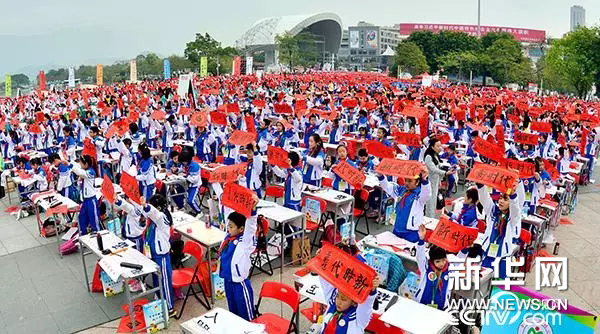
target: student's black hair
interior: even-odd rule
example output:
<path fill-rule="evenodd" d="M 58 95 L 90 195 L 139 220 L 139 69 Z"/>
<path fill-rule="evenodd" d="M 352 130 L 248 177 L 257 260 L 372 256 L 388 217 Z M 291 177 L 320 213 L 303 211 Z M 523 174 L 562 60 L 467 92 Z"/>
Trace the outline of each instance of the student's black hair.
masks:
<path fill-rule="evenodd" d="M 560 147 L 558 150 L 559 156 L 562 157 L 565 155 L 565 149 L 564 147 Z"/>
<path fill-rule="evenodd" d="M 379 127 L 378 131 L 383 131 L 385 137 L 386 135 L 387 137 L 388 133 L 387 129 L 383 127 Z"/>
<path fill-rule="evenodd" d="M 482 253 L 482 249 L 481 245 L 477 244 L 473 244 L 473 246 L 469 248 L 468 249 L 468 257 L 471 258 L 476 258 L 476 257 L 481 255 Z"/>
<path fill-rule="evenodd" d="M 479 137 L 479 132 L 476 130 L 471 132 L 471 136 L 472 138 L 475 137 Z"/>
<path fill-rule="evenodd" d="M 288 153 L 288 157 L 291 161 L 291 166 L 294 167 L 298 166 L 300 160 L 299 156 L 297 152 L 296 152 L 293 151 Z"/>
<path fill-rule="evenodd" d="M 478 202 L 479 198 L 478 194 L 478 190 L 475 188 L 470 188 L 466 190 L 465 196 L 466 198 L 470 198 L 473 202 L 475 204 Z"/>
<path fill-rule="evenodd" d="M 17 165 L 21 163 L 25 164 L 27 161 L 27 159 L 23 157 L 16 157 L 15 163 L 17 164 Z"/>
<path fill-rule="evenodd" d="M 361 157 L 368 157 L 368 152 L 366 148 L 362 148 L 358 150 L 358 156 Z"/>
<path fill-rule="evenodd" d="M 322 151 L 324 145 L 320 135 L 316 133 L 314 133 L 309 136 L 316 142 L 317 148 L 315 155 Z"/>
<path fill-rule="evenodd" d="M 191 163 L 191 162 L 193 158 L 193 153 L 187 152 L 188 151 L 183 151 L 179 157 L 179 161 L 182 163 Z"/>
<path fill-rule="evenodd" d="M 447 253 L 446 250 L 438 246 L 434 245 L 432 245 L 429 250 L 429 257 L 430 261 L 432 261 L 446 258 L 447 257 Z"/>
<path fill-rule="evenodd" d="M 455 151 L 456 151 L 456 146 L 453 142 L 452 144 L 449 144 L 447 148 L 450 150 Z"/>
<path fill-rule="evenodd" d="M 317 118 L 316 114 L 312 114 L 309 116 L 309 120 L 314 118 L 315 120 Z"/>
<path fill-rule="evenodd" d="M 123 141 L 123 143 L 127 146 L 131 146 L 132 142 L 133 141 L 129 138 L 125 138 Z"/>
<path fill-rule="evenodd" d="M 151 156 L 151 152 L 148 146 L 144 144 L 139 146 L 139 149 L 138 149 L 141 154 L 141 158 L 144 159 L 149 159 Z"/>
<path fill-rule="evenodd" d="M 173 225 L 173 220 L 170 212 L 168 209 L 168 202 L 164 196 L 160 194 L 154 194 L 148 201 L 148 203 L 155 207 L 155 208 L 163 213 L 166 217 L 169 225 Z"/>
<path fill-rule="evenodd" d="M 100 133 L 100 131 L 98 127 L 96 126 L 91 126 L 90 129 L 90 131 L 92 131 L 96 133 Z"/>
<path fill-rule="evenodd" d="M 70 126 L 66 126 L 63 128 L 63 132 L 68 132 L 66 133 L 70 136 L 74 136 L 72 128 Z"/>
<path fill-rule="evenodd" d="M 245 146 L 246 150 L 254 151 L 255 149 L 254 145 L 251 143 L 249 143 Z"/>
<path fill-rule="evenodd" d="M 85 163 L 88 167 L 93 167 L 93 161 L 91 156 L 87 155 L 83 155 L 81 158 L 81 161 Z"/>
<path fill-rule="evenodd" d="M 264 121 L 266 127 L 269 127 L 271 124 L 271 120 L 267 119 L 262 120 Z"/>
<path fill-rule="evenodd" d="M 228 219 L 229 221 L 233 222 L 236 226 L 238 228 L 245 227 L 246 219 L 247 218 L 240 213 L 236 212 L 233 212 L 229 214 Z"/>
<path fill-rule="evenodd" d="M 139 129 L 137 124 L 132 122 L 132 123 L 129 124 L 129 129 L 132 134 L 133 134 L 137 133 Z"/>
<path fill-rule="evenodd" d="M 42 163 L 40 158 L 33 158 L 32 160 L 31 158 L 30 164 L 35 165 L 40 165 L 41 167 Z"/>
<path fill-rule="evenodd" d="M 177 157 L 179 156 L 179 152 L 177 151 L 172 151 L 169 155 L 169 159 L 174 159 L 172 158 Z"/>
<path fill-rule="evenodd" d="M 60 158 L 58 154 L 56 153 L 52 153 L 48 156 L 48 160 L 51 164 L 52 163 L 56 160 L 60 160 Z"/>

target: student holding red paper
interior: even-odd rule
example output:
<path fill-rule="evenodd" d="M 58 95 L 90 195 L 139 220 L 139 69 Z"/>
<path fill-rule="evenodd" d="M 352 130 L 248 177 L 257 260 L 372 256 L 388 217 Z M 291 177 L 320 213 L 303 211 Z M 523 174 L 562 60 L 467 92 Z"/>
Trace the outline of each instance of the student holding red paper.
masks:
<path fill-rule="evenodd" d="M 323 322 L 321 334 L 363 334 L 366 328 L 371 320 L 373 312 L 373 306 L 377 296 L 377 288 L 380 282 L 377 275 L 373 281 L 373 289 L 367 298 L 363 303 L 358 304 L 347 296 L 341 293 L 338 289 L 322 278 L 320 278 L 320 282 L 324 295 L 328 302 L 328 307 L 323 317 Z"/>
<path fill-rule="evenodd" d="M 477 184 L 479 198 L 480 202 L 483 206 L 486 217 L 486 225 L 485 236 L 482 243 L 482 249 L 486 255 L 482 263 L 483 267 L 491 268 L 496 259 L 501 258 L 498 264 L 499 274 L 500 278 L 506 278 L 506 259 L 512 256 L 513 244 L 518 237 L 521 229 L 521 213 L 522 205 L 520 197 L 516 191 L 514 192 L 500 194 L 497 205 L 492 199 L 486 187 L 481 184 Z M 519 186 L 518 178 L 512 188 L 516 190 Z"/>
<path fill-rule="evenodd" d="M 337 191 L 344 192 L 348 194 L 352 194 L 354 187 L 336 174 L 334 171 L 330 172 L 333 177 L 332 188 Z M 336 150 L 338 158 L 337 163 L 344 161 L 353 167 L 357 168 L 357 165 L 347 157 L 348 153 L 347 147 L 344 145 L 338 145 Z M 332 167 L 332 170 L 335 166 L 335 163 Z"/>
<path fill-rule="evenodd" d="M 299 165 L 300 160 L 299 155 L 295 152 L 289 152 L 288 155 L 289 168 L 285 169 L 285 170 L 277 166 L 272 166 L 273 172 L 279 177 L 285 179 L 285 183 L 284 187 L 285 191 L 284 196 L 284 206 L 293 210 L 302 211 L 301 205 L 303 181 L 302 171 Z"/>
<path fill-rule="evenodd" d="M 261 190 L 262 182 L 260 176 L 263 171 L 263 163 L 262 156 L 257 149 L 257 145 L 255 141 L 251 143 L 246 145 L 246 157 L 241 159 L 243 162 L 247 162 L 247 167 L 245 175 L 239 180 L 239 184 L 251 190 L 257 194 L 259 198 L 262 198 L 262 188 Z"/>
<path fill-rule="evenodd" d="M 427 177 L 429 172 L 426 167 L 423 167 L 419 176 L 415 178 L 404 178 L 404 187 L 394 183 L 390 183 L 384 175 L 379 175 L 379 178 L 381 187 L 387 194 L 395 199 L 396 205 L 395 209 L 396 219 L 394 223 L 393 233 L 397 236 L 412 242 L 419 241 L 418 232 L 418 228 L 422 223 L 423 219 L 424 207 L 431 196 L 431 186 Z"/>
<path fill-rule="evenodd" d="M 420 225 L 418 231 L 418 236 L 416 257 L 421 277 L 419 287 L 416 294 L 416 298 L 420 303 L 440 310 L 444 310 L 449 300 L 451 290 L 449 287 L 451 286 L 448 273 L 449 267 L 446 251 L 442 248 L 435 245 L 431 245 L 427 255 L 425 245 L 426 229 L 424 225 Z"/>
<path fill-rule="evenodd" d="M 88 233 L 88 226 L 92 232 L 99 231 L 99 219 L 100 221 L 98 200 L 96 196 L 95 181 L 96 174 L 92 166 L 92 158 L 89 156 L 82 156 L 80 164 L 75 163 L 71 164 L 67 161 L 63 161 L 63 164 L 68 165 L 72 172 L 82 179 L 82 194 L 83 202 L 82 202 L 79 214 L 79 223 L 80 235 L 84 235 Z"/>
<path fill-rule="evenodd" d="M 322 175 L 325 155 L 323 151 L 323 143 L 320 136 L 317 134 L 312 134 L 308 140 L 308 147 L 303 155 L 303 167 L 304 183 L 315 186 L 320 187 L 322 180 Z"/>
<path fill-rule="evenodd" d="M 254 304 L 253 291 L 249 278 L 249 273 L 252 266 L 250 256 L 254 251 L 256 247 L 256 239 L 257 221 L 256 206 L 259 201 L 258 196 L 254 195 L 253 198 L 254 203 L 251 216 L 247 218 L 237 212 L 232 212 L 228 214 L 227 234 L 219 249 L 219 257 L 220 261 L 219 276 L 224 279 L 225 293 L 227 300 L 229 311 L 248 321 L 254 320 Z"/>

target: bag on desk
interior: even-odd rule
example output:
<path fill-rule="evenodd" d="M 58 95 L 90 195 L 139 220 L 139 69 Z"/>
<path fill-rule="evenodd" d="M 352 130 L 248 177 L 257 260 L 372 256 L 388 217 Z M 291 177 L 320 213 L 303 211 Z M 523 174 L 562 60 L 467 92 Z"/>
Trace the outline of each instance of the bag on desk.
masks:
<path fill-rule="evenodd" d="M 122 235 L 121 220 L 118 218 L 114 218 L 116 219 L 109 220 L 107 223 L 107 229 L 112 232 L 119 237 L 123 236 Z"/>
<path fill-rule="evenodd" d="M 291 256 L 294 263 L 298 262 L 302 264 L 306 264 L 311 257 L 311 247 L 310 240 L 308 236 L 304 236 L 304 240 L 302 245 L 301 238 L 297 238 L 293 239 L 292 243 Z"/>
<path fill-rule="evenodd" d="M 419 286 L 419 279 L 418 275 L 413 272 L 409 272 L 399 288 L 398 293 L 401 296 L 415 300 L 416 296 Z"/>
<path fill-rule="evenodd" d="M 214 291 L 215 299 L 217 300 L 221 300 L 225 298 L 224 280 L 223 278 L 219 276 L 219 273 L 213 272 L 212 274 L 212 278 L 214 286 Z"/>
<path fill-rule="evenodd" d="M 382 284 L 387 284 L 388 273 L 389 269 L 389 265 L 390 259 L 392 255 L 390 254 L 383 254 L 371 252 L 366 253 L 366 264 L 368 265 L 376 271 Z"/>
<path fill-rule="evenodd" d="M 167 308 L 162 305 L 166 303 L 164 300 L 159 299 L 151 302 L 142 306 L 144 318 L 148 333 L 155 333 L 165 328 L 163 313 L 165 308 Z"/>
<path fill-rule="evenodd" d="M 105 297 L 111 297 L 119 294 L 123 292 L 124 290 L 123 281 L 119 280 L 117 282 L 113 281 L 112 280 L 103 270 L 100 275 L 103 289 L 103 292 Z"/>

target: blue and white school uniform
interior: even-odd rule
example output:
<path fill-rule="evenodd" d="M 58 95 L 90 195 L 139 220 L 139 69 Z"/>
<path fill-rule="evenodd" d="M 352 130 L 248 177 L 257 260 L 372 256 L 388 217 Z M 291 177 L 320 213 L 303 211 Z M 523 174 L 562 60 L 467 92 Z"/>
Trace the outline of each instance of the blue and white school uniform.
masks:
<path fill-rule="evenodd" d="M 136 249 L 141 252 L 143 251 L 143 233 L 145 229 L 145 226 L 141 224 L 142 209 L 139 205 L 125 201 L 121 198 L 117 198 L 115 202 L 117 209 L 121 210 L 126 213 L 125 223 L 123 227 L 124 236 L 130 241 L 134 242 Z"/>
<path fill-rule="evenodd" d="M 201 169 L 199 164 L 193 161 L 189 165 L 187 178 L 188 184 L 187 198 L 187 202 L 189 205 L 197 214 L 201 212 L 201 206 L 199 200 L 198 193 L 202 183 L 201 176 Z"/>
<path fill-rule="evenodd" d="M 224 279 L 225 294 L 228 302 L 229 311 L 248 321 L 254 320 L 254 302 L 252 286 L 248 278 L 251 267 L 250 255 L 254 252 L 257 243 L 256 239 L 257 221 L 256 211 L 253 210 L 252 214 L 246 221 L 243 234 L 231 237 L 228 233 L 219 250 L 220 266 L 219 276 Z"/>
<path fill-rule="evenodd" d="M 96 176 L 95 171 L 91 168 L 84 170 L 77 164 L 71 164 L 70 167 L 73 173 L 74 173 L 83 179 L 82 184 L 82 192 L 83 202 L 82 202 L 79 214 L 79 221 L 80 235 L 86 235 L 88 226 L 89 226 L 93 232 L 98 231 L 100 218 L 98 200 L 96 196 L 96 189 L 94 186 Z"/>
<path fill-rule="evenodd" d="M 75 186 L 72 181 L 72 173 L 70 165 L 66 165 L 61 162 L 58 167 L 59 176 L 56 188 L 61 195 L 69 198 L 74 199 L 75 193 Z"/>
<path fill-rule="evenodd" d="M 136 157 L 131 147 L 127 148 L 125 144 L 120 140 L 117 143 L 117 149 L 120 154 L 119 161 L 119 173 L 123 173 L 125 171 L 129 170 L 131 166 L 136 164 Z"/>
<path fill-rule="evenodd" d="M 325 156 L 322 150 L 321 150 L 316 154 L 312 156 L 309 156 L 307 148 L 303 156 L 303 171 L 304 183 L 319 187 L 320 187 L 322 180 L 322 176 Z"/>
<path fill-rule="evenodd" d="M 138 169 L 138 174 L 135 179 L 139 182 L 140 194 L 148 200 L 154 193 L 155 186 L 156 180 L 156 172 L 152 162 L 152 158 L 141 160 Z"/>
<path fill-rule="evenodd" d="M 300 167 L 291 168 L 283 169 L 277 166 L 273 166 L 272 171 L 278 176 L 285 179 L 285 183 L 284 188 L 285 191 L 284 196 L 284 206 L 293 210 L 301 211 L 302 188 L 303 186 L 303 178 Z"/>
<path fill-rule="evenodd" d="M 232 143 L 226 143 L 223 147 L 222 151 L 223 151 L 224 160 L 223 161 L 224 165 L 233 165 L 239 163 L 239 146 L 231 144 Z"/>
<path fill-rule="evenodd" d="M 170 154 L 174 146 L 173 139 L 174 132 L 173 127 L 170 122 L 166 121 L 164 125 L 165 132 L 163 135 L 163 151 L 168 155 Z"/>
<path fill-rule="evenodd" d="M 486 216 L 486 227 L 484 240 L 481 245 L 483 250 L 486 255 L 482 263 L 482 267 L 492 268 L 492 263 L 498 258 L 502 259 L 499 264 L 500 278 L 506 278 L 506 259 L 512 255 L 513 247 L 513 240 L 519 237 L 521 226 L 521 207 L 517 192 L 510 195 L 509 214 L 503 214 L 498 207 L 492 200 L 488 191 L 483 185 L 478 185 L 478 189 L 479 199 L 484 208 L 484 212 Z"/>
<path fill-rule="evenodd" d="M 206 131 L 200 133 L 197 138 L 195 144 L 196 154 L 202 161 L 207 162 L 212 161 L 212 152 L 211 145 L 215 142 L 215 138 L 211 134 Z"/>
<path fill-rule="evenodd" d="M 149 257 L 160 267 L 162 283 L 163 288 L 161 294 L 166 301 L 168 309 L 172 310 L 174 306 L 174 297 L 172 283 L 172 269 L 170 255 L 170 228 L 171 222 L 165 213 L 159 211 L 151 205 L 146 205 L 142 210 L 142 214 L 149 219 L 149 224 L 146 231 L 144 242 L 144 254 Z M 159 287 L 158 275 L 152 274 L 153 287 Z"/>
<path fill-rule="evenodd" d="M 421 275 L 419 287 L 416 294 L 416 299 L 422 304 L 434 307 L 440 310 L 444 310 L 449 300 L 451 289 L 450 279 L 448 273 L 448 263 L 442 270 L 438 270 L 428 258 L 424 241 L 420 240 L 417 243 L 417 250 L 416 255 L 417 261 Z"/>
<path fill-rule="evenodd" d="M 332 178 L 333 176 L 332 187 L 333 189 L 342 192 L 344 192 L 348 194 L 352 194 L 354 189 L 354 187 L 347 182 L 336 174 L 335 172 L 331 172 Z M 356 163 L 348 159 L 344 160 L 351 166 L 357 168 Z"/>
<path fill-rule="evenodd" d="M 329 143 L 331 144 L 338 145 L 341 140 L 343 133 L 343 131 L 341 127 L 339 126 L 332 126 L 332 127 L 329 134 Z"/>
<path fill-rule="evenodd" d="M 324 315 L 322 328 L 320 333 L 322 334 L 326 332 L 328 326 L 333 326 L 334 334 L 363 334 L 366 328 L 371 320 L 373 312 L 373 307 L 377 294 L 377 290 L 372 290 L 364 302 L 355 306 L 351 306 L 345 311 L 341 313 L 337 312 L 336 305 L 336 299 L 339 292 L 335 287 L 325 280 L 320 277 L 320 282 L 323 292 L 328 304 L 327 310 Z"/>
<path fill-rule="evenodd" d="M 379 179 L 381 187 L 385 192 L 395 200 L 396 206 L 395 210 L 396 218 L 394 225 L 393 233 L 397 236 L 412 242 L 416 242 L 419 240 L 418 231 L 419 226 L 423 223 L 424 207 L 431 196 L 431 185 L 428 179 L 423 180 L 420 186 L 412 190 L 408 190 L 405 186 L 400 186 L 396 183 L 390 183 L 385 176 L 380 176 Z"/>
<path fill-rule="evenodd" d="M 33 174 L 33 178 L 36 182 L 34 184 L 34 192 L 42 192 L 48 190 L 48 182 L 46 177 L 46 173 L 42 167 L 38 166 L 37 170 L 35 169 L 32 170 Z"/>
<path fill-rule="evenodd" d="M 259 151 L 255 151 L 254 154 L 252 163 L 248 163 L 245 175 L 239 182 L 239 184 L 255 192 L 259 198 L 262 198 L 261 190 L 262 182 L 260 176 L 263 170 L 263 161 Z M 242 161 L 246 161 L 248 160 L 242 157 Z"/>

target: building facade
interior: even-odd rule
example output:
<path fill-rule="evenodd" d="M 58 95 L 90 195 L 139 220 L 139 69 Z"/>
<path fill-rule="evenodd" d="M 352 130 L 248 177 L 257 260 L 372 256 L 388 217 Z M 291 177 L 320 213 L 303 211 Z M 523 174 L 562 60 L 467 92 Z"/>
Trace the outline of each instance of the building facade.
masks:
<path fill-rule="evenodd" d="M 343 32 L 341 45 L 338 55 L 338 64 L 343 67 L 349 70 L 371 71 L 384 70 L 388 65 L 390 56 L 385 56 L 386 50 L 388 54 L 395 49 L 399 41 L 399 31 L 398 26 L 379 26 L 361 21 L 355 26 L 351 26 Z"/>
<path fill-rule="evenodd" d="M 579 26 L 585 26 L 585 10 L 582 6 L 576 5 L 575 5 L 570 8 L 570 31 L 574 31 Z"/>

